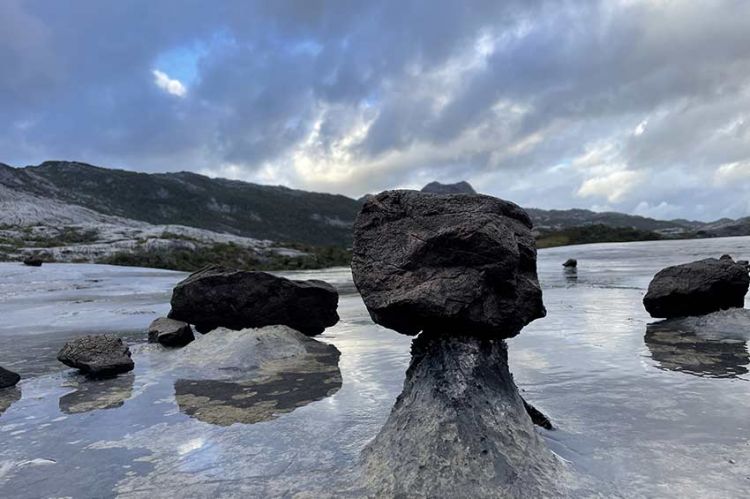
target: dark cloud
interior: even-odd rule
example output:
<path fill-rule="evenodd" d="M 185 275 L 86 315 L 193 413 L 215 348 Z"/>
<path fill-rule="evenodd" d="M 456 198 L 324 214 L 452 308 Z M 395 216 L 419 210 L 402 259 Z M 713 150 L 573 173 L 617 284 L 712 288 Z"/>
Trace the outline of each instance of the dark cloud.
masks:
<path fill-rule="evenodd" d="M 0 139 L 3 161 L 21 165 L 59 157 L 148 171 L 189 170 L 355 195 L 396 186 L 415 187 L 430 180 L 470 180 L 482 190 L 536 207 L 591 207 L 670 217 L 714 218 L 750 214 L 747 192 L 750 176 L 750 4 L 741 0 L 671 2 L 659 0 L 571 1 L 451 1 L 365 2 L 312 0 L 262 2 L 185 0 L 133 1 L 102 4 L 96 0 L 6 0 L 0 3 Z M 155 84 L 154 69 L 175 80 L 188 73 L 184 94 Z M 168 61 L 178 51 L 181 59 Z"/>

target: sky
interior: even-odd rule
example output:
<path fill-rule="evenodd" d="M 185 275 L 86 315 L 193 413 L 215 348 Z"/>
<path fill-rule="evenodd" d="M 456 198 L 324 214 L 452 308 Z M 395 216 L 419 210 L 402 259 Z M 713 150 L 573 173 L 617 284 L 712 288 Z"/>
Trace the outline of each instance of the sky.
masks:
<path fill-rule="evenodd" d="M 363 1 L 135 0 L 102 2 L 98 0 L 0 0 L 0 162 L 21 166 L 52 159 L 81 161 L 102 166 L 150 172 L 183 171 L 352 196 L 393 188 L 418 188 L 430 181 L 469 181 L 479 191 L 532 207 L 613 210 L 660 218 L 712 219 L 750 215 L 750 2 L 743 0 L 554 0 L 435 0 Z"/>

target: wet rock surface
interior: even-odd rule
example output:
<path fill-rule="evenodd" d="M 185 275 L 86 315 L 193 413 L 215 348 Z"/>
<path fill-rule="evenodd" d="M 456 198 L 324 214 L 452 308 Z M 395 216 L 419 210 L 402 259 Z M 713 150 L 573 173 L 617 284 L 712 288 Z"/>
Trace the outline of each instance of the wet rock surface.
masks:
<path fill-rule="evenodd" d="M 710 258 L 665 268 L 657 273 L 649 285 L 648 290 L 643 300 L 644 306 L 652 317 L 661 318 L 668 318 L 703 315 L 720 310 L 744 306 L 744 298 L 750 284 L 747 265 L 732 260 L 730 256 L 724 254 L 720 259 Z"/>
<path fill-rule="evenodd" d="M 750 354 L 746 345 L 750 338 L 750 310 L 734 308 L 701 316 L 670 319 L 649 324 L 644 339 L 652 357 L 662 369 L 681 372 L 701 377 L 724 378 L 734 378 L 747 374 L 750 363 Z"/>
<path fill-rule="evenodd" d="M 193 324 L 199 332 L 207 332 L 219 327 L 237 330 L 275 325 L 286 325 L 308 335 L 320 334 L 324 329 L 337 323 L 339 319 L 337 312 L 338 294 L 334 287 L 325 282 L 316 280 L 296 281 L 262 272 L 239 271 L 213 266 L 194 273 L 174 287 L 169 318 Z"/>
<path fill-rule="evenodd" d="M 570 268 L 576 268 L 578 263 L 576 259 L 572 258 L 568 258 L 562 265 L 563 267 Z"/>
<path fill-rule="evenodd" d="M 546 314 L 536 272 L 536 248 L 529 217 L 523 209 L 512 203 L 484 195 L 440 195 L 408 191 L 386 191 L 368 200 L 364 205 L 355 223 L 352 268 L 355 283 L 374 322 L 404 334 L 413 335 L 429 329 L 464 331 L 490 334 L 497 337 L 515 336 L 525 324 Z"/>
<path fill-rule="evenodd" d="M 20 399 L 22 394 L 21 390 L 17 386 L 12 386 L 6 388 L 0 389 L 0 415 L 2 415 L 12 404 Z"/>
<path fill-rule="evenodd" d="M 413 341 L 411 363 L 407 372 L 404 388 L 382 430 L 362 453 L 366 480 L 372 492 L 379 497 L 554 497 L 562 495 L 558 489 L 560 464 L 540 440 L 508 370 L 506 345 L 502 340 L 467 336 L 423 334 Z"/>
<path fill-rule="evenodd" d="M 172 347 L 179 347 L 187 345 L 195 339 L 194 334 L 190 325 L 184 322 L 166 318 L 158 318 L 151 323 L 148 330 L 148 341 L 151 343 L 159 343 L 165 346 Z"/>
<path fill-rule="evenodd" d="M 20 375 L 4 368 L 0 366 L 0 389 L 2 389 L 14 386 L 20 381 Z"/>
<path fill-rule="evenodd" d="M 92 335 L 77 338 L 66 343 L 57 355 L 58 360 L 66 365 L 77 369 L 86 374 L 96 377 L 105 377 L 115 375 L 133 370 L 134 365 L 128 345 L 120 338 L 113 335 Z"/>

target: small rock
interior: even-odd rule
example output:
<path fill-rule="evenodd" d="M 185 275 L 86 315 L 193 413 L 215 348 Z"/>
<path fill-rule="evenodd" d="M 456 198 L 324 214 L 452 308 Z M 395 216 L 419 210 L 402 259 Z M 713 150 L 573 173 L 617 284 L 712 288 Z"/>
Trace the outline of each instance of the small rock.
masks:
<path fill-rule="evenodd" d="M 134 363 L 131 358 L 131 353 L 126 343 L 114 335 L 92 335 L 77 338 L 66 343 L 57 355 L 58 360 L 68 366 L 78 369 L 87 374 L 98 377 L 109 376 L 134 370 Z"/>
<path fill-rule="evenodd" d="M 20 376 L 16 373 L 0 367 L 0 389 L 15 386 L 20 380 Z"/>
<path fill-rule="evenodd" d="M 652 280 L 643 301 L 645 307 L 652 317 L 667 318 L 702 315 L 721 310 L 744 307 L 744 298 L 750 284 L 750 279 L 746 266 L 733 260 L 726 254 L 720 259 L 711 258 L 665 268 L 657 273 Z"/>
<path fill-rule="evenodd" d="M 192 329 L 189 324 L 184 322 L 162 317 L 153 321 L 149 327 L 148 332 L 148 341 L 151 343 L 159 343 L 165 346 L 172 347 L 181 347 L 187 345 L 195 339 Z"/>
<path fill-rule="evenodd" d="M 43 259 L 36 257 L 31 257 L 23 260 L 23 264 L 27 266 L 37 267 L 41 267 L 43 263 Z"/>
<path fill-rule="evenodd" d="M 577 260 L 573 258 L 569 258 L 569 259 L 565 261 L 562 265 L 563 267 L 570 268 L 576 268 L 577 266 Z"/>

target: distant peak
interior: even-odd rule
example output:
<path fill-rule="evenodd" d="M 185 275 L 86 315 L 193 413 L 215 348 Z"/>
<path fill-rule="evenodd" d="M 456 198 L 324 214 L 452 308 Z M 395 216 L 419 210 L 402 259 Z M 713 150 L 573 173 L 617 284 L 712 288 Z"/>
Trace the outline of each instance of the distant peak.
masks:
<path fill-rule="evenodd" d="M 465 181 L 449 184 L 443 184 L 434 180 L 421 189 L 421 192 L 440 194 L 476 194 L 476 192 L 470 184 Z"/>

